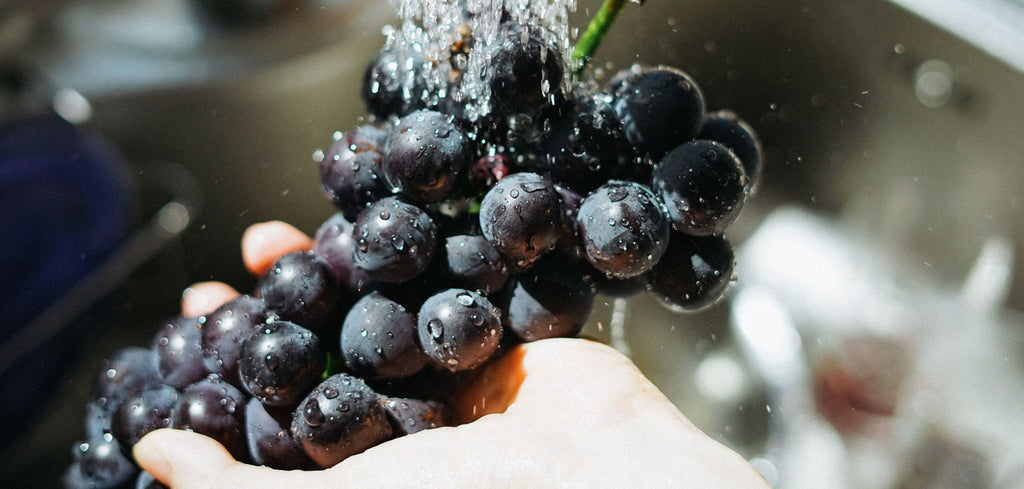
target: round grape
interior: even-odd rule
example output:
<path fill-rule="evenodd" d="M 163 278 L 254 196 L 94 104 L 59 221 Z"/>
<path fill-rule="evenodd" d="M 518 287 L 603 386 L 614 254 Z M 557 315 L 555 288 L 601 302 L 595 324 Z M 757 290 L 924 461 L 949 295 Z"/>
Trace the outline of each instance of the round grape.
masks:
<path fill-rule="evenodd" d="M 428 360 L 421 350 L 416 331 L 416 316 L 400 304 L 375 291 L 364 296 L 352 306 L 343 322 L 340 338 L 340 350 L 346 364 L 353 373 L 368 379 L 380 379 L 401 378 L 414 374 L 423 368 Z"/>
<path fill-rule="evenodd" d="M 562 86 L 564 74 L 564 63 L 554 35 L 539 25 L 526 25 L 510 22 L 501 25 L 496 37 L 484 49 L 483 57 L 490 62 L 482 78 L 489 92 L 489 106 L 492 117 L 502 118 L 516 114 L 522 114 L 535 117 L 562 97 Z"/>
<path fill-rule="evenodd" d="M 238 375 L 238 364 L 240 346 L 243 340 L 260 327 L 267 320 L 266 305 L 262 300 L 248 295 L 242 295 L 220 306 L 213 312 L 204 317 L 201 332 L 201 340 L 204 365 L 208 372 L 216 374 L 229 383 L 241 387 Z"/>
<path fill-rule="evenodd" d="M 318 229 L 314 236 L 312 251 L 321 256 L 326 263 L 330 266 L 339 283 L 350 291 L 359 292 L 369 287 L 373 286 L 374 282 L 365 271 L 355 265 L 353 261 L 355 242 L 353 235 L 353 225 L 342 213 L 337 213 L 324 222 Z"/>
<path fill-rule="evenodd" d="M 246 428 L 246 436 L 248 452 L 254 464 L 267 466 L 272 468 L 285 470 L 306 468 L 312 465 L 310 460 L 297 441 L 293 439 L 290 432 L 291 412 L 285 411 L 279 412 L 262 404 L 258 399 L 253 398 L 248 401 L 245 412 Z"/>
<path fill-rule="evenodd" d="M 180 394 L 172 415 L 171 428 L 189 430 L 208 436 L 219 442 L 237 459 L 243 459 L 246 453 L 244 430 L 246 396 L 234 386 L 216 377 L 209 377 L 187 386 Z"/>
<path fill-rule="evenodd" d="M 628 278 L 647 272 L 658 262 L 668 245 L 670 226 L 664 207 L 651 190 L 639 183 L 615 180 L 608 182 L 586 197 L 581 204 L 577 216 L 577 221 L 584 252 L 587 259 L 594 267 L 611 277 Z"/>
<path fill-rule="evenodd" d="M 634 161 L 633 151 L 622 130 L 622 125 L 611 104 L 612 98 L 606 94 L 577 96 L 572 109 L 552 122 L 550 135 L 537 141 L 536 150 L 543 169 L 558 185 L 569 187 L 576 191 L 587 193 L 611 178 L 634 178 L 642 166 Z"/>
<path fill-rule="evenodd" d="M 747 180 L 741 163 L 734 153 L 720 143 L 704 140 L 695 140 L 681 145 L 670 152 L 654 167 L 653 188 L 665 204 L 674 230 L 693 235 L 709 235 L 723 232 L 739 215 L 747 195 Z"/>
<path fill-rule="evenodd" d="M 65 488 L 95 488 L 112 489 L 124 487 L 137 477 L 138 469 L 132 461 L 126 454 L 114 436 L 108 433 L 78 443 L 73 451 L 74 459 L 71 465 L 64 475 L 63 483 Z"/>
<path fill-rule="evenodd" d="M 734 252 L 728 240 L 723 235 L 701 236 L 691 236 L 680 233 L 673 233 L 666 254 L 650 273 L 649 289 L 656 298 L 672 309 L 681 312 L 697 311 L 710 306 L 720 299 L 731 283 L 734 263 Z"/>
<path fill-rule="evenodd" d="M 336 277 L 328 264 L 318 255 L 311 251 L 295 251 L 278 258 L 257 282 L 257 295 L 265 302 L 268 309 L 283 319 L 311 327 L 328 314 L 338 298 L 338 286 Z"/>
<path fill-rule="evenodd" d="M 443 272 L 446 277 L 454 286 L 479 291 L 486 295 L 499 291 L 507 281 L 509 274 L 508 270 L 501 255 L 482 235 L 457 235 L 446 238 L 443 260 Z"/>
<path fill-rule="evenodd" d="M 110 357 L 103 361 L 96 375 L 93 385 L 93 399 L 97 406 L 101 407 L 109 416 L 123 399 L 140 389 L 161 384 L 161 379 L 157 364 L 156 356 L 152 349 L 131 346 L 117 350 Z"/>
<path fill-rule="evenodd" d="M 286 406 L 294 404 L 307 394 L 309 390 L 319 382 L 326 363 L 326 355 L 316 334 L 294 323 L 286 321 L 273 321 L 267 323 L 244 340 L 240 348 L 239 373 L 245 390 L 265 404 L 276 406 Z"/>
<path fill-rule="evenodd" d="M 749 183 L 750 193 L 754 192 L 760 179 L 764 162 L 764 156 L 762 146 L 759 138 L 751 126 L 730 109 L 705 114 L 700 133 L 696 138 L 716 141 L 732 150 L 741 161 Z"/>
<path fill-rule="evenodd" d="M 580 332 L 591 312 L 595 293 L 587 273 L 571 259 L 552 256 L 541 260 L 534 268 L 516 277 L 504 293 L 502 303 L 505 308 L 504 324 L 522 340 L 527 341 L 556 337 L 574 337 Z"/>
<path fill-rule="evenodd" d="M 173 410 L 179 394 L 178 390 L 168 385 L 162 385 L 139 391 L 134 395 L 124 400 L 111 417 L 111 430 L 123 447 L 130 450 L 144 435 L 156 429 L 170 427 Z"/>
<path fill-rule="evenodd" d="M 413 279 L 425 270 L 433 258 L 436 245 L 436 229 L 433 221 L 428 214 L 416 206 L 405 202 L 396 197 L 387 197 L 376 202 L 362 212 L 353 224 L 353 237 L 355 241 L 354 258 L 355 265 L 367 273 L 372 279 L 392 283 L 401 283 Z"/>
<path fill-rule="evenodd" d="M 557 191 L 549 180 L 535 173 L 520 172 L 508 176 L 497 183 L 484 197 L 481 203 L 479 217 L 482 234 L 499 252 L 515 261 L 517 265 L 526 266 L 554 247 L 563 234 L 563 207 Z"/>
<path fill-rule="evenodd" d="M 159 329 L 152 342 L 152 348 L 156 355 L 158 367 L 162 382 L 180 389 L 206 376 L 208 372 L 203 361 L 201 328 L 201 324 L 197 318 L 178 317 L 167 322 Z"/>
<path fill-rule="evenodd" d="M 705 109 L 704 97 L 698 85 L 688 74 L 672 67 L 655 67 L 643 69 L 633 69 L 620 74 L 608 89 L 614 98 L 613 104 L 626 138 L 635 148 L 639 154 L 657 161 L 667 152 L 679 145 L 695 138 L 700 131 Z"/>
<path fill-rule="evenodd" d="M 473 369 L 487 360 L 497 351 L 502 335 L 502 327 L 500 321 L 500 310 L 492 305 L 484 296 L 468 290 L 455 288 L 438 293 L 426 300 L 420 309 L 417 318 L 417 324 L 420 343 L 428 357 L 437 365 L 453 372 Z"/>
<path fill-rule="evenodd" d="M 392 128 L 385 142 L 383 159 L 381 165 L 383 175 L 392 190 L 415 202 L 435 203 L 452 197 L 463 173 L 472 159 L 473 155 L 469 139 L 453 121 L 452 117 L 436 111 L 419 110 L 401 118 L 397 126 Z"/>
<path fill-rule="evenodd" d="M 390 438 L 392 434 L 392 429 L 378 394 L 361 379 L 345 373 L 340 373 L 327 378 L 316 387 L 297 407 L 292 418 L 291 429 L 292 436 L 314 462 L 322 467 L 330 467 L 351 456 L 362 452 Z"/>
<path fill-rule="evenodd" d="M 378 199 L 388 194 L 389 190 L 380 174 L 382 160 L 387 131 L 368 125 L 362 125 L 344 134 L 336 133 L 336 138 L 318 164 L 322 186 L 327 197 L 349 218 L 354 218 L 361 209 Z"/>
<path fill-rule="evenodd" d="M 425 60 L 421 54 L 411 50 L 394 48 L 380 51 L 368 64 L 362 78 L 361 96 L 370 114 L 380 120 L 402 116 L 425 107 L 424 94 L 426 87 L 423 68 Z"/>

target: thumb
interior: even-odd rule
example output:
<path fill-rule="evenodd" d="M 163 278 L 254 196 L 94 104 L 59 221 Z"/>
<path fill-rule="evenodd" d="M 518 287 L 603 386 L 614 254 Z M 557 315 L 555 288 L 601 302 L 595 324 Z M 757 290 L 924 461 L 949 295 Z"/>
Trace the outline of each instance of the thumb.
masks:
<path fill-rule="evenodd" d="M 240 487 L 255 489 L 287 487 L 305 478 L 314 479 L 318 472 L 291 472 L 286 481 L 282 480 L 282 472 L 264 467 L 243 464 L 235 460 L 221 444 L 209 437 L 189 431 L 169 429 L 158 429 L 144 436 L 133 448 L 133 456 L 140 467 L 164 484 L 175 489 L 236 489 Z"/>

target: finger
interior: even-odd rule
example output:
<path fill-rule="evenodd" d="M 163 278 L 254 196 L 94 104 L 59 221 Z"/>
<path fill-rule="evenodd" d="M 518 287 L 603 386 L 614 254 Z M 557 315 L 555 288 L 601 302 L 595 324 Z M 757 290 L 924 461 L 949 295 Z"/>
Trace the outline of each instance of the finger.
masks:
<path fill-rule="evenodd" d="M 457 394 L 456 413 L 458 421 L 469 422 L 489 414 L 504 412 L 512 404 L 519 405 L 519 409 L 531 412 L 544 408 L 553 399 L 577 399 L 583 401 L 597 393 L 614 392 L 621 397 L 634 398 L 638 396 L 654 405 L 663 406 L 674 416 L 677 412 L 666 397 L 651 383 L 629 359 L 609 346 L 593 341 L 576 338 L 556 338 L 521 344 L 511 349 L 500 357 L 477 370 L 461 384 Z"/>
<path fill-rule="evenodd" d="M 158 429 L 144 436 L 133 448 L 133 456 L 141 468 L 172 489 L 237 489 L 241 487 L 248 489 L 279 489 L 283 487 L 329 487 L 317 478 L 323 478 L 323 472 L 282 471 L 240 463 L 234 459 L 220 443 L 208 437 L 189 431 L 169 429 Z"/>
<path fill-rule="evenodd" d="M 513 405 L 520 411 L 531 413 L 550 405 L 551 399 L 580 402 L 582 406 L 601 406 L 606 411 L 624 412 L 625 406 L 614 405 L 616 399 L 658 410 L 655 414 L 670 416 L 692 427 L 692 423 L 680 413 L 671 402 L 636 366 L 630 359 L 608 345 L 595 341 L 576 338 L 554 338 L 523 344 L 522 367 L 525 377 Z M 591 402 L 597 393 L 614 393 L 614 396 L 600 396 L 605 401 L 598 405 Z M 570 416 L 577 421 L 587 422 L 578 411 Z"/>
<path fill-rule="evenodd" d="M 280 257 L 291 252 L 308 250 L 312 247 L 313 241 L 309 236 L 293 226 L 281 221 L 270 221 L 252 225 L 243 234 L 241 244 L 243 262 L 249 272 L 257 276 L 261 275 Z"/>
<path fill-rule="evenodd" d="M 628 358 L 607 345 L 583 339 L 558 338 L 523 344 L 522 369 L 525 377 L 517 392 L 515 399 L 501 416 L 502 421 L 516 426 L 531 426 L 528 443 L 535 447 L 553 447 L 545 455 L 554 458 L 570 452 L 578 457 L 576 467 L 582 472 L 599 472 L 613 466 L 644 466 L 648 471 L 639 487 L 767 488 L 763 478 L 739 455 L 699 430 Z M 610 487 L 629 486 L 636 473 L 628 471 L 611 471 L 604 481 Z M 540 448 L 535 450 L 539 459 L 545 456 Z"/>
<path fill-rule="evenodd" d="M 239 292 L 225 283 L 212 281 L 196 283 L 190 286 L 183 291 L 181 302 L 182 315 L 189 317 L 196 317 L 210 313 L 222 305 L 238 296 Z"/>

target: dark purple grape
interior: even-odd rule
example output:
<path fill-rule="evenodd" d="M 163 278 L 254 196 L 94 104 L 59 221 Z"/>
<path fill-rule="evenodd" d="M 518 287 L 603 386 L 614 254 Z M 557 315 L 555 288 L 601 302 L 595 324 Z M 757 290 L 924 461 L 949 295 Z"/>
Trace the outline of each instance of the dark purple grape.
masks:
<path fill-rule="evenodd" d="M 719 143 L 705 140 L 697 140 L 683 144 L 669 152 L 654 168 L 653 189 L 665 204 L 674 230 L 693 235 L 709 235 L 723 232 L 739 215 L 747 195 L 747 180 L 741 163 L 733 152 Z"/>
<path fill-rule="evenodd" d="M 489 359 L 497 350 L 501 341 L 502 331 L 500 319 L 500 310 L 482 295 L 468 290 L 455 288 L 438 293 L 426 300 L 419 310 L 417 321 L 419 339 L 425 353 L 437 365 L 453 372 L 473 369 Z"/>
<path fill-rule="evenodd" d="M 641 156 L 646 156 L 656 161 L 663 155 L 677 146 L 695 138 L 700 131 L 705 109 L 703 94 L 695 81 L 685 73 L 672 67 L 655 67 L 642 69 L 634 68 L 619 74 L 608 89 L 614 99 L 613 104 L 626 138 Z"/>
<path fill-rule="evenodd" d="M 96 484 L 90 484 L 90 481 L 86 480 L 81 471 L 81 466 L 76 460 L 68 466 L 63 473 L 61 479 L 61 487 L 64 489 L 88 489 L 93 488 Z"/>
<path fill-rule="evenodd" d="M 91 437 L 86 441 L 78 443 L 72 452 L 74 460 L 64 476 L 63 482 L 65 488 L 97 488 L 108 489 L 130 487 L 131 482 L 137 477 L 138 469 L 125 453 L 113 435 L 108 433 L 97 437 Z"/>
<path fill-rule="evenodd" d="M 568 187 L 578 192 L 587 193 L 611 178 L 633 178 L 641 167 L 635 160 L 632 149 L 623 132 L 621 123 L 611 104 L 612 98 L 606 94 L 577 96 L 571 111 L 551 123 L 551 134 L 539 140 L 536 149 L 546 174 L 562 187 Z"/>
<path fill-rule="evenodd" d="M 508 278 L 509 273 L 502 256 L 482 235 L 457 235 L 446 238 L 442 267 L 442 272 L 452 285 L 462 288 L 479 291 L 485 295 L 489 295 L 502 289 Z"/>
<path fill-rule="evenodd" d="M 502 24 L 495 38 L 484 49 L 483 56 L 490 62 L 482 80 L 489 92 L 488 102 L 492 119 L 499 119 L 518 114 L 536 118 L 548 107 L 552 106 L 562 98 L 562 88 L 564 73 L 564 63 L 554 35 L 540 25 L 526 25 L 507 22 Z"/>
<path fill-rule="evenodd" d="M 584 325 L 591 312 L 595 293 L 589 276 L 579 264 L 567 258 L 552 256 L 542 260 L 532 269 L 515 277 L 503 295 L 502 304 L 505 308 L 504 322 L 506 327 L 525 342 L 546 338 L 576 336 Z"/>
<path fill-rule="evenodd" d="M 390 193 L 380 173 L 387 131 L 368 125 L 363 125 L 343 134 L 335 132 L 335 139 L 318 164 L 322 187 L 327 196 L 348 218 L 353 219 L 365 207 L 374 201 Z"/>
<path fill-rule="evenodd" d="M 583 200 L 576 217 L 581 242 L 587 260 L 596 268 L 610 277 L 627 278 L 641 274 L 649 270 L 658 262 L 668 245 L 670 226 L 664 207 L 652 191 L 640 183 L 614 180 L 600 187 Z"/>
<path fill-rule="evenodd" d="M 388 197 L 374 203 L 362 212 L 354 223 L 353 236 L 355 241 L 354 264 L 376 280 L 392 283 L 401 283 L 413 279 L 425 270 L 433 258 L 437 240 L 435 224 L 428 214 L 416 206 L 405 202 L 396 197 Z"/>
<path fill-rule="evenodd" d="M 309 467 L 312 463 L 297 441 L 293 439 L 290 430 L 290 426 L 292 414 L 290 410 L 277 412 L 261 403 L 257 398 L 251 398 L 246 406 L 246 436 L 249 455 L 254 464 L 266 466 L 277 469 L 300 469 Z"/>
<path fill-rule="evenodd" d="M 111 417 L 111 430 L 121 445 L 126 449 L 130 449 L 146 434 L 156 429 L 170 427 L 173 410 L 177 402 L 179 391 L 170 385 L 162 385 L 138 391 L 135 395 L 125 399 Z"/>
<path fill-rule="evenodd" d="M 320 380 L 326 364 L 326 354 L 317 335 L 311 331 L 291 322 L 280 320 L 268 322 L 251 334 L 243 341 L 240 349 L 239 368 L 240 379 L 246 391 L 265 404 L 276 406 L 286 406 L 293 405 L 303 398 Z"/>
<path fill-rule="evenodd" d="M 222 444 L 236 459 L 243 459 L 246 453 L 245 430 L 245 410 L 246 396 L 234 386 L 216 377 L 209 377 L 201 380 L 186 387 L 180 394 L 172 415 L 171 428 L 193 431 L 210 437 Z"/>
<path fill-rule="evenodd" d="M 513 260 L 514 264 L 525 267 L 553 248 L 564 233 L 562 203 L 553 184 L 546 178 L 534 173 L 521 172 L 510 175 L 497 183 L 484 197 L 481 203 L 479 217 L 482 234 L 499 252 Z"/>
<path fill-rule="evenodd" d="M 158 368 L 162 382 L 179 389 L 204 377 L 208 374 L 203 358 L 201 326 L 199 319 L 179 316 L 167 322 L 159 329 L 152 342 L 152 349 L 156 355 Z"/>
<path fill-rule="evenodd" d="M 93 384 L 93 399 L 96 404 L 105 410 L 108 415 L 118 406 L 121 400 L 138 390 L 150 386 L 160 385 L 161 377 L 157 367 L 156 355 L 151 349 L 139 347 L 126 347 L 116 351 L 108 359 L 104 360 L 98 371 Z"/>
<path fill-rule="evenodd" d="M 355 246 L 355 241 L 353 237 L 353 225 L 342 213 L 337 213 L 322 224 L 314 235 L 312 250 L 321 256 L 333 271 L 340 284 L 353 292 L 359 292 L 374 285 L 373 281 L 366 272 L 354 264 L 353 257 Z"/>
<path fill-rule="evenodd" d="M 720 110 L 705 115 L 700 132 L 696 138 L 719 142 L 733 151 L 740 160 L 748 180 L 748 185 L 751 193 L 755 190 L 760 179 L 764 163 L 764 155 L 760 140 L 753 128 L 734 112 L 730 110 Z"/>
<path fill-rule="evenodd" d="M 311 251 L 295 251 L 280 257 L 265 273 L 257 283 L 257 295 L 265 302 L 268 309 L 283 319 L 311 327 L 328 314 L 337 300 L 339 289 L 336 278 L 330 266 L 317 254 Z"/>
<path fill-rule="evenodd" d="M 669 247 L 662 259 L 650 273 L 649 289 L 653 296 L 674 310 L 684 312 L 700 310 L 713 304 L 722 297 L 732 280 L 734 261 L 734 252 L 728 240 L 722 234 L 704 237 L 673 233 L 670 239 Z"/>
<path fill-rule="evenodd" d="M 383 405 L 396 437 L 438 427 L 449 425 L 447 408 L 441 403 L 437 401 L 406 398 L 387 398 L 383 400 Z"/>
<path fill-rule="evenodd" d="M 380 398 L 363 380 L 342 372 L 327 378 L 320 384 L 299 404 L 294 413 L 291 426 L 291 434 L 299 443 L 307 455 L 317 464 L 323 467 L 330 467 L 350 456 L 360 453 L 390 438 L 392 430 Z"/>
<path fill-rule="evenodd" d="M 340 350 L 346 365 L 353 373 L 367 379 L 387 379 L 407 377 L 421 370 L 428 361 L 419 344 L 416 329 L 416 316 L 400 304 L 375 291 L 364 296 L 352 306 L 344 320 L 340 336 Z"/>
<path fill-rule="evenodd" d="M 423 77 L 425 60 L 422 54 L 410 49 L 391 48 L 393 49 L 383 50 L 374 57 L 365 69 L 362 82 L 361 95 L 369 113 L 380 120 L 402 116 L 425 107 L 425 98 L 426 84 Z"/>
<path fill-rule="evenodd" d="M 201 332 L 201 337 L 203 359 L 206 370 L 239 387 L 242 387 L 238 377 L 238 363 L 240 346 L 243 340 L 260 327 L 267 319 L 266 304 L 261 300 L 248 295 L 242 295 L 222 305 L 213 312 L 204 317 Z"/>
<path fill-rule="evenodd" d="M 474 157 L 469 138 L 454 122 L 452 117 L 436 111 L 420 110 L 402 117 L 397 125 L 391 129 L 385 143 L 381 169 L 386 181 L 393 191 L 402 195 L 414 202 L 435 203 L 452 197 L 461 176 Z"/>
<path fill-rule="evenodd" d="M 134 485 L 134 489 L 168 489 L 168 487 L 161 483 L 146 471 L 140 471 Z"/>
<path fill-rule="evenodd" d="M 91 438 L 112 432 L 111 427 L 111 416 L 122 401 L 119 399 L 114 406 L 108 407 L 95 401 L 87 403 L 85 407 L 84 425 L 86 438 Z"/>

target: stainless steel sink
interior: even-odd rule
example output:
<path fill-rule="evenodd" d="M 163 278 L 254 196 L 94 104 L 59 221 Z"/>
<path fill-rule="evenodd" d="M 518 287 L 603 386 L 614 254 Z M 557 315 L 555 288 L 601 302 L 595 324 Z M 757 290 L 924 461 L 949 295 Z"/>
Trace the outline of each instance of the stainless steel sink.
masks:
<path fill-rule="evenodd" d="M 780 0 L 772 2 L 691 0 L 628 5 L 593 62 L 610 74 L 634 63 L 675 65 L 690 73 L 701 85 L 711 109 L 733 108 L 760 133 L 768 157 L 764 181 L 729 234 L 739 252 L 738 280 L 724 301 L 705 312 L 679 316 L 641 295 L 624 302 L 601 297 L 585 332 L 629 351 L 638 365 L 700 426 L 753 461 L 777 487 L 949 487 L 960 476 L 981 487 L 1020 487 L 1024 460 L 992 455 L 992 445 L 1019 455 L 1022 449 L 996 436 L 1015 418 L 996 408 L 1024 401 L 1010 388 L 968 429 L 953 429 L 947 421 L 968 419 L 975 406 L 967 398 L 987 396 L 1023 378 L 1024 272 L 1012 262 L 1024 240 L 1024 171 L 1024 43 L 1024 17 L 1018 4 L 996 0 L 975 3 L 866 0 Z M 198 178 L 205 209 L 179 243 L 129 279 L 115 299 L 116 319 L 81 362 L 89 366 L 118 346 L 147 343 L 158 322 L 175 312 L 179 290 L 193 282 L 218 278 L 245 290 L 252 283 L 239 262 L 238 241 L 247 224 L 280 218 L 311 232 L 333 211 L 321 194 L 312 152 L 327 145 L 333 132 L 358 125 L 363 110 L 357 91 L 363 65 L 383 41 L 379 28 L 393 19 L 385 2 L 328 2 L 327 13 L 301 12 L 272 24 L 227 30 L 196 24 L 183 9 L 172 20 L 192 28 L 185 37 L 149 38 L 110 18 L 156 22 L 146 13 L 172 7 L 108 0 L 51 14 L 19 53 L 58 85 L 76 88 L 93 105 L 90 125 L 114 140 L 130 162 L 178 162 Z M 821 362 L 842 356 L 844 341 L 866 337 L 900 345 L 906 360 L 893 414 L 873 416 L 870 431 L 840 429 L 821 413 Z M 50 428 L 29 433 L 9 471 L 16 479 L 55 471 L 77 434 Z M 88 381 L 84 373 L 62 386 L 60 406 L 48 408 L 44 425 L 77 424 Z M 809 232 L 807 241 L 849 251 L 819 259 L 772 251 L 789 232 Z M 874 291 L 861 272 L 852 283 L 825 283 L 823 277 L 848 277 L 828 267 L 869 273 L 883 288 Z M 831 315 L 805 302 L 846 297 Z M 579 1 L 578 26 L 599 2 Z M 961 467 L 950 474 L 919 475 L 936 467 Z M 820 456 L 804 467 L 791 461 L 809 453 Z M 944 354 L 958 344 L 973 349 L 962 355 Z M 780 282 L 772 270 L 789 270 L 791 282 Z M 830 296 L 810 287 L 836 287 Z"/>

